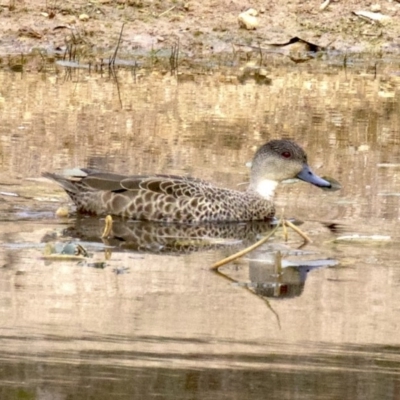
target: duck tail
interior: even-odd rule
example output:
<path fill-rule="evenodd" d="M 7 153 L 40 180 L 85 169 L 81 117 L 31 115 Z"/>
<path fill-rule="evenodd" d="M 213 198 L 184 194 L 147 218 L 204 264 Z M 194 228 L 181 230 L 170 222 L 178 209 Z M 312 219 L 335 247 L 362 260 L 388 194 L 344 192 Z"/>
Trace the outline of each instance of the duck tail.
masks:
<path fill-rule="evenodd" d="M 44 177 L 55 181 L 68 193 L 77 193 L 78 189 L 76 185 L 76 181 L 72 180 L 68 177 L 61 175 L 56 174 L 47 172 L 43 172 L 42 175 Z"/>

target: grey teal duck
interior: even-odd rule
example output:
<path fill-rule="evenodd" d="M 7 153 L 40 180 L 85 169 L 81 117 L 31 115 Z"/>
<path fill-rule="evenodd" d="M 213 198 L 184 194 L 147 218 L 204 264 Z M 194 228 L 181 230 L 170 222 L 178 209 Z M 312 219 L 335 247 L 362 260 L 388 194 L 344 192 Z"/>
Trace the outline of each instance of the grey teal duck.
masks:
<path fill-rule="evenodd" d="M 267 220 L 273 217 L 275 213 L 273 202 L 274 191 L 279 182 L 292 178 L 297 178 L 322 188 L 331 188 L 331 183 L 313 173 L 307 163 L 307 156 L 304 150 L 295 142 L 287 140 L 271 140 L 258 149 L 253 158 L 249 185 L 246 191 L 240 191 L 218 187 L 208 182 L 194 178 L 171 175 L 123 175 L 80 168 L 78 175 L 66 176 L 45 172 L 43 176 L 53 179 L 62 186 L 77 207 L 78 212 L 96 215 L 115 215 L 136 220 L 161 221 L 184 223 L 228 221 L 254 221 Z"/>

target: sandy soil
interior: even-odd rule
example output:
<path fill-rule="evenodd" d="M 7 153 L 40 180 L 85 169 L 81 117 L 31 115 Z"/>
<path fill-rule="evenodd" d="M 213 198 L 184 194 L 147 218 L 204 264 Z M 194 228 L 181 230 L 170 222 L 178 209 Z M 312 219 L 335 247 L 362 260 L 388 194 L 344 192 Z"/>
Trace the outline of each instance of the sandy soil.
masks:
<path fill-rule="evenodd" d="M 169 48 L 179 39 L 180 53 L 192 58 L 209 58 L 216 54 L 231 53 L 248 45 L 264 47 L 271 43 L 283 43 L 296 36 L 322 46 L 345 51 L 379 52 L 397 51 L 397 39 L 400 35 L 400 3 L 393 0 L 376 3 L 365 0 L 332 1 L 323 11 L 319 1 L 307 1 L 299 0 L 271 2 L 256 0 L 247 3 L 239 0 L 213 0 L 191 1 L 167 0 L 93 0 L 89 1 L 75 0 L 0 0 L 0 55 L 29 54 L 34 48 L 48 54 L 58 48 L 63 50 L 68 42 L 78 46 L 82 58 L 110 57 L 116 46 L 123 22 L 125 23 L 119 56 L 130 54 L 149 54 Z M 254 31 L 239 27 L 237 15 L 251 7 L 258 11 L 258 27 Z M 375 10 L 389 18 L 377 21 L 352 14 L 360 10 L 370 11 Z"/>

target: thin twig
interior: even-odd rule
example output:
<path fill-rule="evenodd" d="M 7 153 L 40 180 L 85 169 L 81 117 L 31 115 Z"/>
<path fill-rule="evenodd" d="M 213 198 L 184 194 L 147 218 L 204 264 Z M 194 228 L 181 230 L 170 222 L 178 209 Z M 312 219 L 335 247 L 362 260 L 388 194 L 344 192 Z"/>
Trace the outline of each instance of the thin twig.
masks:
<path fill-rule="evenodd" d="M 277 230 L 281 225 L 285 231 L 285 226 L 289 227 L 293 230 L 300 236 L 305 240 L 303 245 L 312 242 L 310 238 L 300 229 L 292 223 L 290 221 L 281 219 L 277 225 L 269 234 L 258 241 L 252 245 L 228 257 L 213 264 L 211 268 L 212 270 L 216 270 L 220 267 L 241 257 L 247 254 L 260 246 L 266 242 Z"/>
<path fill-rule="evenodd" d="M 310 243 L 313 241 L 300 229 L 288 220 L 284 220 L 284 224 L 289 227 L 291 228 L 299 235 L 304 239 L 305 243 L 305 244 Z"/>
<path fill-rule="evenodd" d="M 171 11 L 175 8 L 177 7 L 175 5 L 165 11 L 158 15 L 158 19 L 159 18 L 167 13 Z"/>
<path fill-rule="evenodd" d="M 212 270 L 216 270 L 220 267 L 243 256 L 262 245 L 264 243 L 276 232 L 279 227 L 279 223 L 269 234 L 258 241 L 245 249 L 230 256 L 213 264 L 211 268 Z"/>
<path fill-rule="evenodd" d="M 179 37 L 178 40 L 171 48 L 171 53 L 169 61 L 170 61 L 171 73 L 171 75 L 178 70 L 179 49 L 180 46 Z"/>
<path fill-rule="evenodd" d="M 103 232 L 101 238 L 105 238 L 109 236 L 112 230 L 113 222 L 112 216 L 111 215 L 107 215 L 105 219 L 105 224 Z"/>
<path fill-rule="evenodd" d="M 116 58 L 119 47 L 121 42 L 122 36 L 123 31 L 125 23 L 123 23 L 121 29 L 120 34 L 116 48 L 114 53 L 111 59 L 110 60 L 109 65 L 114 65 L 115 63 Z"/>

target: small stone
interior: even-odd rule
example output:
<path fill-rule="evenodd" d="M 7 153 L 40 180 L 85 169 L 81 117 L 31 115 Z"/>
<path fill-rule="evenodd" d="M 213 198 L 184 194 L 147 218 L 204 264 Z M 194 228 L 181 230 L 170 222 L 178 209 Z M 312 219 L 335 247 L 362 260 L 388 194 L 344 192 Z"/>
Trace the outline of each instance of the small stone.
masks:
<path fill-rule="evenodd" d="M 80 14 L 79 16 L 79 20 L 84 21 L 88 21 L 90 17 L 88 16 L 90 15 L 84 14 Z"/>
<path fill-rule="evenodd" d="M 370 6 L 371 11 L 374 12 L 380 12 L 381 10 L 381 6 L 378 4 L 374 4 Z"/>
<path fill-rule="evenodd" d="M 254 9 L 248 9 L 248 10 L 239 14 L 238 19 L 239 26 L 248 30 L 252 30 L 256 29 L 259 23 L 257 18 L 258 12 Z"/>

